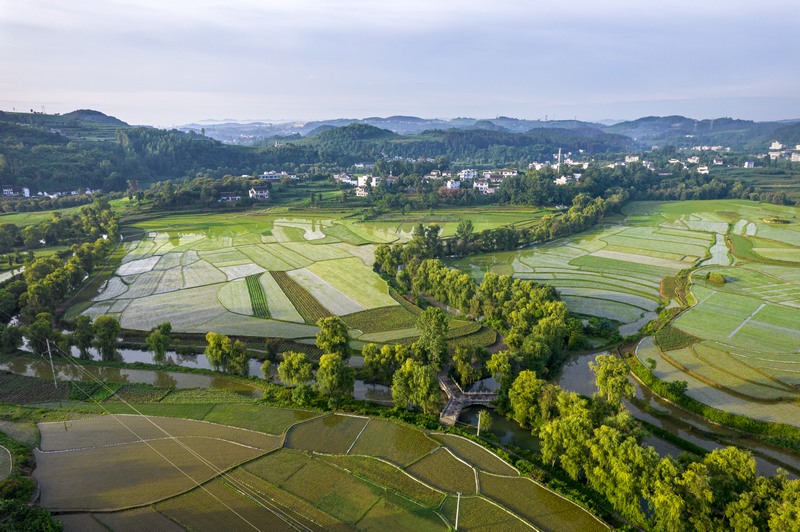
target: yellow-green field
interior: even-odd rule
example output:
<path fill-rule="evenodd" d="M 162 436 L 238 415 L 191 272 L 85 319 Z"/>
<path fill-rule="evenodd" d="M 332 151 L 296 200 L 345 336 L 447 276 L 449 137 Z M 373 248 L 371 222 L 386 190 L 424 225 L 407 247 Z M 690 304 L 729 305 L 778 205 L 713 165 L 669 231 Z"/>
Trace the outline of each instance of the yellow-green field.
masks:
<path fill-rule="evenodd" d="M 41 503 L 52 510 L 68 530 L 129 530 L 133 529 L 194 530 L 246 529 L 269 530 L 446 530 L 454 526 L 457 491 L 463 494 L 460 529 L 600 531 L 609 528 L 580 507 L 524 477 L 493 454 L 463 438 L 426 433 L 414 427 L 389 421 L 331 414 L 304 421 L 295 411 L 249 405 L 248 417 L 259 421 L 278 416 L 282 422 L 264 428 L 282 431 L 285 439 L 261 432 L 259 423 L 247 430 L 206 422 L 175 418 L 108 415 L 85 420 L 40 424 L 42 443 L 38 451 L 36 476 L 41 486 Z"/>

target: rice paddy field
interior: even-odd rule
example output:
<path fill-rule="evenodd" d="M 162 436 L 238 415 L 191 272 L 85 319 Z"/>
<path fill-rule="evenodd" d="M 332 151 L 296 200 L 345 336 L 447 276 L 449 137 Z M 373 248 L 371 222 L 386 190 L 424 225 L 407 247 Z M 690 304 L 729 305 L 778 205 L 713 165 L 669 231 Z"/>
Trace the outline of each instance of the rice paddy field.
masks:
<path fill-rule="evenodd" d="M 174 331 L 203 334 L 210 331 L 243 336 L 312 339 L 317 332 L 316 321 L 325 316 L 358 316 L 350 333 L 356 339 L 366 333 L 365 341 L 385 342 L 416 337 L 415 314 L 392 298 L 385 282 L 371 269 L 376 244 L 406 241 L 411 236 L 417 215 L 366 222 L 355 220 L 350 211 L 295 211 L 276 209 L 232 216 L 216 214 L 171 215 L 125 226 L 124 255 L 116 271 L 89 300 L 78 303 L 67 315 L 73 317 L 82 312 L 94 318 L 104 314 L 115 316 L 125 329 L 148 330 L 165 321 L 171 322 Z M 440 219 L 444 234 L 452 234 L 463 216 L 472 218 L 478 230 L 511 223 L 522 225 L 535 223 L 542 211 L 499 209 L 495 210 L 453 211 L 429 214 L 432 223 Z M 476 332 L 464 329 L 463 336 Z M 366 324 L 365 330 L 358 329 L 358 324 Z"/>
<path fill-rule="evenodd" d="M 232 529 L 281 530 L 446 530 L 454 525 L 457 495 L 462 493 L 458 527 L 469 530 L 608 530 L 607 526 L 580 507 L 528 479 L 488 451 L 463 438 L 424 432 L 411 426 L 384 420 L 332 414 L 309 418 L 303 412 L 251 405 L 247 416 L 263 420 L 276 416 L 279 422 L 257 424 L 250 430 L 199 420 L 164 417 L 112 415 L 58 423 L 39 423 L 42 441 L 36 452 L 42 504 L 52 510 L 68 530 L 209 530 Z M 226 421 L 233 413 L 222 411 L 211 417 L 207 406 L 196 415 Z"/>
<path fill-rule="evenodd" d="M 671 324 L 678 333 L 685 333 L 696 339 L 694 345 L 662 353 L 654 343 L 646 357 L 658 361 L 657 372 L 665 380 L 686 380 L 689 384 L 687 394 L 714 407 L 764 420 L 800 425 L 800 221 L 797 208 L 737 200 L 674 202 L 633 202 L 625 206 L 622 213 L 595 229 L 531 249 L 473 257 L 455 261 L 455 265 L 479 278 L 487 272 L 510 274 L 555 286 L 572 312 L 615 320 L 623 337 L 634 333 L 655 317 L 659 308 L 679 305 L 669 288 L 675 275 L 682 271 L 691 271 L 691 307 L 681 313 Z M 709 272 L 723 276 L 725 283 L 713 282 L 706 278 Z"/>

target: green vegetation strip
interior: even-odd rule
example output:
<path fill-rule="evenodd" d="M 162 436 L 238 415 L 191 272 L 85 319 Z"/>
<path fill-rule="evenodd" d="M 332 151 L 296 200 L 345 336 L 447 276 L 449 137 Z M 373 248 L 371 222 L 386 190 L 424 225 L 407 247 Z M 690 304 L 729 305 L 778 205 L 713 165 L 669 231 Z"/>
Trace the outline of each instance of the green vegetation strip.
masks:
<path fill-rule="evenodd" d="M 316 323 L 319 319 L 334 315 L 330 311 L 323 306 L 307 291 L 295 281 L 285 272 L 271 271 L 270 273 L 274 279 L 299 313 L 306 323 Z"/>
<path fill-rule="evenodd" d="M 259 279 L 262 274 L 257 274 L 253 275 L 250 275 L 245 278 L 254 316 L 262 318 L 269 318 L 270 316 L 269 310 L 267 304 L 267 298 Z"/>
<path fill-rule="evenodd" d="M 3 371 L 0 374 L 0 402 L 8 403 L 29 404 L 34 403 L 67 399 L 70 393 L 70 383 L 66 382 L 59 382 L 57 386 L 52 382 L 47 381 Z"/>

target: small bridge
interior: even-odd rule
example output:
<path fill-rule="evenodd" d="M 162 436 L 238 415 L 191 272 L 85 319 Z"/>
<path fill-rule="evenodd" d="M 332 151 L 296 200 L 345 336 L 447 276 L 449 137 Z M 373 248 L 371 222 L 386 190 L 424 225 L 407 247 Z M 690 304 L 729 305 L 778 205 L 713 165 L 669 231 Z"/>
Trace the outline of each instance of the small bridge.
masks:
<path fill-rule="evenodd" d="M 489 406 L 497 399 L 497 394 L 492 392 L 464 392 L 457 383 L 445 374 L 440 374 L 438 377 L 440 388 L 448 395 L 448 401 L 440 414 L 440 423 L 445 426 L 454 426 L 462 409 L 468 406 L 477 405 Z"/>

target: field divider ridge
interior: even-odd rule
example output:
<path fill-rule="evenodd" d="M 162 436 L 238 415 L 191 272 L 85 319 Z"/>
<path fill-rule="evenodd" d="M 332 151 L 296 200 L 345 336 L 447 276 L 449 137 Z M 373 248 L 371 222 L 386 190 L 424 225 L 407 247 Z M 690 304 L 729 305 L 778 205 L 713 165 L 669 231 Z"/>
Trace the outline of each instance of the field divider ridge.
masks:
<path fill-rule="evenodd" d="M 368 417 L 366 422 L 350 446 L 345 454 L 345 455 L 349 455 L 349 454 L 352 450 L 358 441 L 360 437 L 366 429 L 369 424 L 370 420 Z"/>

